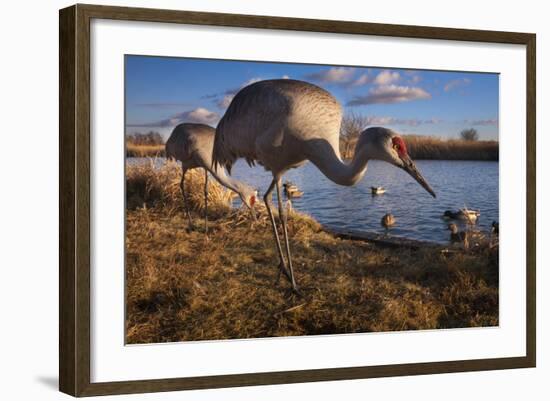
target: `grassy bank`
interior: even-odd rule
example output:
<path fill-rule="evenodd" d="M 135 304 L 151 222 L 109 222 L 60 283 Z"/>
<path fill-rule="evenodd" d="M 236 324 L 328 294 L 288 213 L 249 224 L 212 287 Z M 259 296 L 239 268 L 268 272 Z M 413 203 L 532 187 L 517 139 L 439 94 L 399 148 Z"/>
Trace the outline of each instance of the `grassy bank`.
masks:
<path fill-rule="evenodd" d="M 126 157 L 165 157 L 165 144 L 157 145 L 138 145 L 130 143 L 126 143 Z"/>
<path fill-rule="evenodd" d="M 499 161 L 499 145 L 498 141 L 470 141 L 454 139 L 443 139 L 435 137 L 408 135 L 403 136 L 406 143 L 409 154 L 415 160 L 466 160 L 495 161 Z M 356 143 L 352 143 L 347 148 L 351 149 L 347 152 L 342 152 L 343 157 L 348 159 L 353 157 L 353 150 Z"/>
<path fill-rule="evenodd" d="M 383 249 L 367 242 L 339 239 L 328 233 L 311 217 L 294 212 L 289 215 L 289 227 L 297 279 L 304 297 L 293 295 L 284 277 L 277 283 L 277 258 L 264 206 L 260 205 L 260 218 L 252 227 L 247 212 L 228 208 L 229 195 L 215 183 L 211 185 L 210 205 L 215 206 L 209 215 L 209 240 L 205 239 L 202 226 L 202 172 L 190 172 L 189 179 L 195 229 L 187 231 L 187 222 L 182 211 L 178 169 L 171 163 L 158 172 L 149 166 L 129 167 L 127 179 L 128 203 L 126 241 L 127 341 L 133 343 L 345 333 L 483 326 L 498 325 L 498 250 L 443 253 L 438 250 Z"/>
<path fill-rule="evenodd" d="M 499 157 L 499 145 L 497 141 L 483 141 L 445 140 L 433 137 L 415 136 L 404 136 L 410 154 L 413 159 L 418 160 L 424 159 L 429 160 L 469 160 L 498 161 Z M 139 145 L 127 144 L 126 153 L 127 157 L 165 157 L 164 145 Z M 343 158 L 353 158 L 352 149 L 349 153 L 342 152 Z"/>
<path fill-rule="evenodd" d="M 473 141 L 457 140 L 453 139 L 445 140 L 433 137 L 417 136 L 405 136 L 404 139 L 410 154 L 413 159 L 442 160 L 468 160 L 499 161 L 499 143 L 496 141 Z"/>

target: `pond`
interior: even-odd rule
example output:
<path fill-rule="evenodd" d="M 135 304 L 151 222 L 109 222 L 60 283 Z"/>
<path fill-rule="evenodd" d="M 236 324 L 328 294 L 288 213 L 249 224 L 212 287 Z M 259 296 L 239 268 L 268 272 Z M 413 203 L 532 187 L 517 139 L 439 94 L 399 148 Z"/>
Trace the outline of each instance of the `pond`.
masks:
<path fill-rule="evenodd" d="M 457 210 L 464 207 L 479 210 L 480 214 L 476 227 L 489 233 L 493 221 L 499 221 L 499 162 L 473 161 L 443 161 L 419 160 L 416 165 L 437 194 L 437 198 L 433 198 L 405 172 L 386 163 L 378 161 L 369 161 L 366 176 L 353 187 L 340 186 L 327 179 L 311 162 L 300 168 L 288 171 L 285 175 L 283 181 L 288 180 L 297 185 L 304 195 L 291 201 L 295 210 L 309 214 L 321 223 L 330 227 L 380 233 L 386 232 L 380 223 L 382 216 L 387 213 L 392 213 L 396 219 L 396 223 L 387 234 L 414 239 L 439 242 L 443 243 L 449 240 L 448 221 L 441 218 L 445 210 Z M 261 197 L 271 182 L 271 174 L 259 166 L 251 168 L 242 159 L 233 166 L 232 175 L 258 189 Z M 386 190 L 385 194 L 372 196 L 370 186 L 383 186 Z M 236 206 L 241 202 L 237 199 Z"/>

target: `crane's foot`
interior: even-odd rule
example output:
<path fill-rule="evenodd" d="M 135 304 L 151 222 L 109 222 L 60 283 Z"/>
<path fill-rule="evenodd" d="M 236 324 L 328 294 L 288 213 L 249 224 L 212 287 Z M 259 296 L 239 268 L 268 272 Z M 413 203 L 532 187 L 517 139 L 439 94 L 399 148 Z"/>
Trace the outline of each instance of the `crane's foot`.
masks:
<path fill-rule="evenodd" d="M 287 270 L 286 265 L 282 262 L 281 261 L 278 267 L 278 271 L 276 280 L 276 284 L 280 282 L 281 274 L 284 274 L 285 276 L 289 281 L 290 282 L 292 281 L 291 277 Z"/>
<path fill-rule="evenodd" d="M 292 285 L 292 292 L 296 295 L 301 298 L 303 298 L 303 294 L 300 292 L 299 288 L 295 282 Z"/>

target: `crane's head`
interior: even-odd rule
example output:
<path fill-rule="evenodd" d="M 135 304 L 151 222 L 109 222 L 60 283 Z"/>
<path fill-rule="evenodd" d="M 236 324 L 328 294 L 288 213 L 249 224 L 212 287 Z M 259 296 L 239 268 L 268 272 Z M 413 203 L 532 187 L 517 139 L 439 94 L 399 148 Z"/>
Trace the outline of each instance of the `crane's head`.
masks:
<path fill-rule="evenodd" d="M 380 127 L 371 127 L 362 132 L 358 146 L 362 143 L 369 146 L 367 147 L 370 158 L 375 159 L 382 160 L 402 169 L 415 179 L 421 186 L 435 198 L 436 194 L 422 175 L 409 155 L 407 149 L 405 142 L 402 137 L 395 132 L 389 129 Z"/>
<path fill-rule="evenodd" d="M 246 186 L 246 188 L 239 194 L 243 203 L 250 209 L 252 210 L 257 200 L 258 192 L 254 189 L 250 187 Z"/>

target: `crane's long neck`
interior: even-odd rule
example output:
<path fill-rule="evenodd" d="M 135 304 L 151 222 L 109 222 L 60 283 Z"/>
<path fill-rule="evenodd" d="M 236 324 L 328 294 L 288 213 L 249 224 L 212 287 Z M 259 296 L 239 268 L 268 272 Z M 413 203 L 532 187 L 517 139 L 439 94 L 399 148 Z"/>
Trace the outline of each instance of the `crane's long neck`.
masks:
<path fill-rule="evenodd" d="M 219 166 L 215 168 L 208 166 L 208 170 L 217 181 L 222 185 L 238 194 L 242 199 L 243 195 L 244 188 L 241 182 L 227 175 L 223 167 Z"/>
<path fill-rule="evenodd" d="M 344 163 L 341 158 L 337 146 L 332 144 L 325 140 L 321 139 L 317 139 L 308 142 L 308 159 L 316 165 L 327 178 L 340 185 L 349 186 L 353 185 L 359 181 L 365 175 L 367 168 L 367 164 L 369 159 L 368 152 L 365 146 L 356 146 L 354 156 L 352 160 L 349 164 Z"/>

